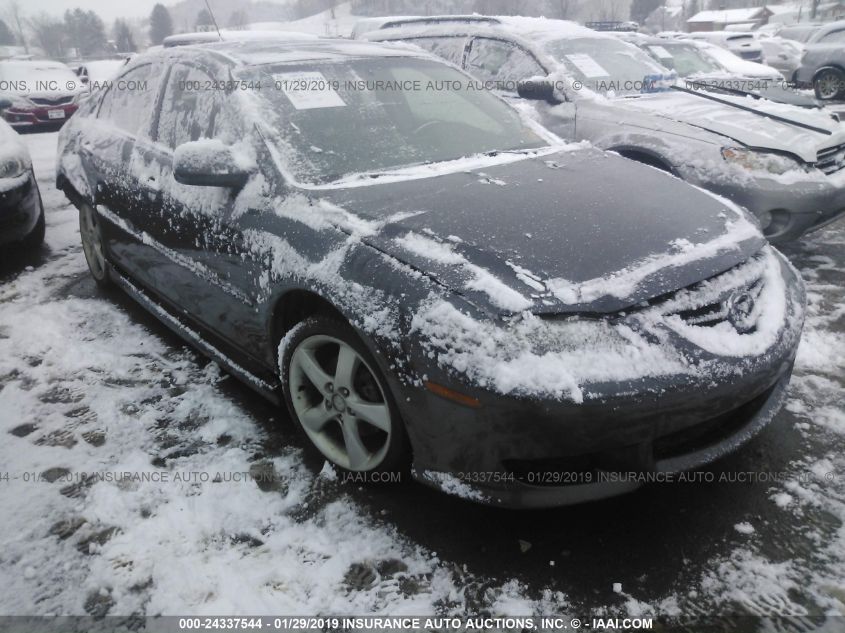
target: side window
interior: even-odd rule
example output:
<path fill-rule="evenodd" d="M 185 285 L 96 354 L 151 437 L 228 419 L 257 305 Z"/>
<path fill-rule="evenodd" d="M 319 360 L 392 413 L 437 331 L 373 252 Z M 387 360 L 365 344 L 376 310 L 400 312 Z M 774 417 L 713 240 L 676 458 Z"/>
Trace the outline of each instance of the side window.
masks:
<path fill-rule="evenodd" d="M 134 135 L 144 134 L 148 132 L 154 111 L 159 81 L 159 65 L 148 64 L 133 69 L 114 81 L 102 101 L 96 118 L 108 121 L 118 128 Z"/>
<path fill-rule="evenodd" d="M 410 38 L 405 41 L 418 46 L 461 67 L 463 59 L 463 55 L 466 39 L 465 37 L 420 37 L 418 38 Z"/>
<path fill-rule="evenodd" d="M 175 148 L 185 143 L 206 138 L 214 138 L 218 117 L 221 111 L 224 95 L 215 89 L 210 76 L 198 68 L 177 63 L 172 69 L 163 98 L 159 120 L 157 141 L 171 148 Z"/>
<path fill-rule="evenodd" d="M 495 81 L 498 85 L 498 89 L 510 92 L 515 92 L 517 82 L 539 75 L 543 76 L 547 74 L 534 57 L 529 53 L 517 45 L 504 41 L 485 38 L 477 38 L 473 41 L 467 62 L 467 70 L 485 81 Z"/>
<path fill-rule="evenodd" d="M 845 42 L 845 30 L 838 30 L 829 33 L 824 36 L 821 41 L 825 43 L 841 43 Z"/>

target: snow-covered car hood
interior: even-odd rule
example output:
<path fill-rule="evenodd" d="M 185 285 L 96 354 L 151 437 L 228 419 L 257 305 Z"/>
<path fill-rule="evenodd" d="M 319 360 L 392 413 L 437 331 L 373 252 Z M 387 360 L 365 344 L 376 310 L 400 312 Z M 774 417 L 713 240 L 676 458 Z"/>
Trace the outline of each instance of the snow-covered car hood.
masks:
<path fill-rule="evenodd" d="M 774 150 L 795 155 L 809 163 L 815 163 L 819 149 L 845 144 L 845 127 L 826 113 L 752 98 L 723 95 L 714 96 L 725 103 L 720 103 L 704 96 L 678 91 L 671 91 L 618 100 L 620 106 L 690 125 L 733 139 L 749 147 Z M 765 112 L 801 125 L 780 121 L 767 117 Z M 816 128 L 825 132 L 812 130 L 800 125 Z M 747 111 L 741 108 L 752 108 L 755 112 Z"/>
<path fill-rule="evenodd" d="M 775 102 L 807 108 L 821 109 L 824 105 L 808 93 L 789 88 L 782 80 L 761 79 L 757 77 L 740 75 L 724 72 L 691 74 L 683 79 L 690 88 L 695 83 L 708 84 L 718 88 L 741 90 L 770 100 Z"/>
<path fill-rule="evenodd" d="M 369 245 L 426 274 L 475 303 L 497 313 L 614 312 L 706 279 L 742 263 L 765 243 L 757 227 L 745 212 L 660 171 L 591 149 L 565 152 L 495 166 L 400 182 L 326 191 L 328 202 L 365 219 L 383 222 L 381 230 L 363 238 Z"/>

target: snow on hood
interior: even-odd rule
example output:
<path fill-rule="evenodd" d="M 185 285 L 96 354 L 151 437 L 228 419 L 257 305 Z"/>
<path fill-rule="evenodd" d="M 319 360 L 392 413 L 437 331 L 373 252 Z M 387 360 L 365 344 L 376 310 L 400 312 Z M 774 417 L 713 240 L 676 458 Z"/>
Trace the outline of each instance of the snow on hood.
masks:
<path fill-rule="evenodd" d="M 68 66 L 57 62 L 45 61 L 6 61 L 0 63 L 0 79 L 9 84 L 8 92 L 28 97 L 66 95 L 76 94 L 83 91 L 83 86 L 80 80 Z"/>
<path fill-rule="evenodd" d="M 796 344 L 803 321 L 803 295 L 799 284 L 786 285 L 783 273 L 790 265 L 768 245 L 747 262 L 718 277 L 681 292 L 666 301 L 635 312 L 619 320 L 580 318 L 546 318 L 525 313 L 502 328 L 494 322 L 477 320 L 446 301 L 434 297 L 415 314 L 412 325 L 426 351 L 442 367 L 466 376 L 472 383 L 505 395 L 552 397 L 581 404 L 597 394 L 602 384 L 681 375 L 696 377 L 729 376 L 754 366 L 759 360 L 764 366 L 770 353 Z M 740 332 L 727 321 L 710 328 L 688 323 L 679 316 L 682 311 L 716 304 L 738 289 L 750 288 L 756 293 L 753 308 L 747 318 L 748 332 Z M 709 356 L 708 360 L 696 358 L 674 342 L 684 338 Z"/>
<path fill-rule="evenodd" d="M 676 91 L 641 96 L 625 100 L 625 107 L 704 129 L 737 141 L 749 147 L 774 150 L 799 156 L 804 162 L 815 163 L 819 149 L 845 144 L 845 127 L 825 113 L 748 97 L 739 97 L 719 94 L 717 98 L 726 103 L 719 103 L 703 96 Z M 772 114 L 802 124 L 825 130 L 831 134 L 814 131 L 741 109 L 728 104 L 751 108 L 758 112 Z"/>
<path fill-rule="evenodd" d="M 553 155 L 425 179 L 323 192 L 331 203 L 370 222 L 392 216 L 377 232 L 362 236 L 363 241 L 426 274 L 493 313 L 614 312 L 718 274 L 746 260 L 765 243 L 756 225 L 737 207 L 653 169 L 591 149 Z"/>

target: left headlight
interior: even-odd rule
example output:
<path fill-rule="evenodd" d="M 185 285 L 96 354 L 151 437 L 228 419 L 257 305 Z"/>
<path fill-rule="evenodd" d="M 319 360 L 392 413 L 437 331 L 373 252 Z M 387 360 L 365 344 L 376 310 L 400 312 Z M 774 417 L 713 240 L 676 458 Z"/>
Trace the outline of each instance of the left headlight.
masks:
<path fill-rule="evenodd" d="M 0 178 L 17 178 L 23 175 L 29 169 L 29 165 L 22 158 L 14 156 L 8 156 L 10 157 L 0 158 Z"/>
<path fill-rule="evenodd" d="M 783 155 L 773 153 L 756 151 L 743 148 L 727 147 L 722 149 L 722 155 L 726 162 L 739 166 L 750 171 L 765 172 L 776 175 L 781 175 L 794 170 L 806 171 L 805 165 L 796 160 Z"/>

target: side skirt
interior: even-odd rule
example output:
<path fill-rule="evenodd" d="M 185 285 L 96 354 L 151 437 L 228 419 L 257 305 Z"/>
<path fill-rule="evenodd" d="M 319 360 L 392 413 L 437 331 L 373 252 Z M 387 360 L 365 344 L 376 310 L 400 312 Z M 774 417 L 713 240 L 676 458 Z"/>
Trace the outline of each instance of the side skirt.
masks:
<path fill-rule="evenodd" d="M 239 365 L 205 339 L 198 333 L 186 325 L 133 283 L 112 265 L 108 263 L 110 276 L 114 282 L 132 298 L 174 332 L 194 347 L 219 364 L 227 371 L 245 383 L 265 398 L 274 404 L 281 406 L 282 402 L 278 386 L 267 382 Z"/>

